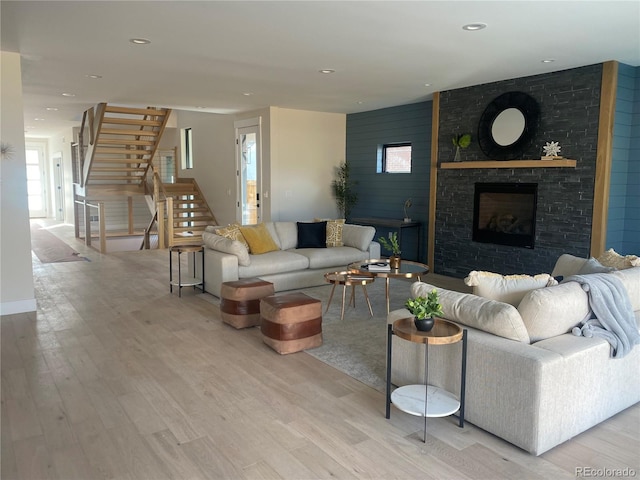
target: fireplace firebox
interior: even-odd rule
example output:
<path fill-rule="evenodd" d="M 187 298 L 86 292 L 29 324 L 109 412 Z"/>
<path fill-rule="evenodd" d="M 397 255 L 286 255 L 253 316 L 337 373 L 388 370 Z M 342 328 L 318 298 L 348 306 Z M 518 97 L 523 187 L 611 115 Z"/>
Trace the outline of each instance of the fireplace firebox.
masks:
<path fill-rule="evenodd" d="M 529 183 L 475 183 L 473 227 L 472 241 L 534 249 L 537 196 L 537 184 Z"/>

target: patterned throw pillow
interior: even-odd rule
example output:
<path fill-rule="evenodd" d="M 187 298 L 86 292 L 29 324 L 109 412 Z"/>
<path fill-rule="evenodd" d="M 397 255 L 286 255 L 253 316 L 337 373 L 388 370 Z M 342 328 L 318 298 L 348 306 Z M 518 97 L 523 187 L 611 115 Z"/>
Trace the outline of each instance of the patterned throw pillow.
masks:
<path fill-rule="evenodd" d="M 323 221 L 327 221 L 326 232 L 326 247 L 339 247 L 344 246 L 343 241 L 343 227 L 345 223 L 346 219 L 323 219 L 315 218 L 314 221 L 316 222 Z"/>
<path fill-rule="evenodd" d="M 640 266 L 640 258 L 635 255 L 629 255 L 623 256 L 619 254 L 613 249 L 609 249 L 601 255 L 597 259 L 601 264 L 607 267 L 612 267 L 619 270 L 634 267 Z"/>
<path fill-rule="evenodd" d="M 215 231 L 216 234 L 232 240 L 236 240 L 243 244 L 249 250 L 249 246 L 245 238 L 240 230 L 240 226 L 236 223 L 234 223 L 226 227 L 220 228 Z"/>

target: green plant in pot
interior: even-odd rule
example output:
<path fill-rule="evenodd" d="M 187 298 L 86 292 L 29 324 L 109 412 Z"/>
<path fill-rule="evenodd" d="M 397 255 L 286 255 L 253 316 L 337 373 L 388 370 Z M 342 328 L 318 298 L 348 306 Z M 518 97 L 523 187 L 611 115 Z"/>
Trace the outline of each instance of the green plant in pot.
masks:
<path fill-rule="evenodd" d="M 401 251 L 399 242 L 397 232 L 393 232 L 389 238 L 381 237 L 378 238 L 379 242 L 385 249 L 390 251 L 391 253 L 389 260 L 390 267 L 393 269 L 398 269 L 400 266 L 400 257 Z"/>
<path fill-rule="evenodd" d="M 426 297 L 422 296 L 414 298 L 410 298 L 406 301 L 405 306 L 414 317 L 414 323 L 418 331 L 430 331 L 436 322 L 434 317 L 443 315 L 442 307 L 439 301 L 437 289 L 433 289 Z"/>
<path fill-rule="evenodd" d="M 471 134 L 465 133 L 467 134 L 457 134 L 452 137 L 453 144 L 456 148 L 454 159 L 455 163 L 461 161 L 460 149 L 464 149 L 468 148 L 471 143 Z"/>

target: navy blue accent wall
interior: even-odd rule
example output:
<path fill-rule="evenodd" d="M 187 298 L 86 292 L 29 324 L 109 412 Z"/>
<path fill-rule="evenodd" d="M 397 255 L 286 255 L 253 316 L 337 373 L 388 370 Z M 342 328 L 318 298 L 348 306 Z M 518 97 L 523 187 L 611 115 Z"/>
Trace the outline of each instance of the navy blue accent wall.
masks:
<path fill-rule="evenodd" d="M 607 248 L 612 248 L 622 254 L 635 254 L 640 251 L 640 67 L 633 67 L 623 64 L 619 64 L 614 130 L 611 179 L 608 218 L 607 241 Z"/>
<path fill-rule="evenodd" d="M 400 219 L 404 218 L 403 207 L 406 199 L 411 198 L 412 206 L 408 213 L 413 220 L 422 222 L 420 253 L 420 261 L 426 261 L 426 246 L 429 203 L 429 189 L 432 118 L 432 101 L 418 103 L 347 115 L 346 128 L 346 158 L 350 168 L 352 179 L 357 181 L 358 202 L 351 212 L 351 218 L 370 217 Z M 410 142 L 412 146 L 412 173 L 377 173 L 377 152 L 380 145 L 400 142 Z M 418 246 L 417 237 L 411 229 L 406 229 L 401 247 L 403 258 L 415 259 Z M 380 236 L 387 236 L 389 230 L 377 227 L 376 239 Z M 386 255 L 390 252 L 382 252 Z"/>

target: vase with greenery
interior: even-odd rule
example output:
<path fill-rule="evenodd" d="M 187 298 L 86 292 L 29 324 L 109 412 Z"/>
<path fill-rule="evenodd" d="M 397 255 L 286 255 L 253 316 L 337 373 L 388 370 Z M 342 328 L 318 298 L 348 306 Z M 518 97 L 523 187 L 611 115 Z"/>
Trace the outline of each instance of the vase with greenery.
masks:
<path fill-rule="evenodd" d="M 347 218 L 349 215 L 353 207 L 357 202 L 358 196 L 355 190 L 356 182 L 350 180 L 349 164 L 343 161 L 336 169 L 336 177 L 332 182 L 331 186 L 333 195 L 336 201 L 338 210 L 342 218 Z"/>
<path fill-rule="evenodd" d="M 454 158 L 454 162 L 458 162 L 462 160 L 461 159 L 460 149 L 464 149 L 468 148 L 471 142 L 471 134 L 468 133 L 464 134 L 457 134 L 452 137 L 452 141 L 456 149 Z"/>
<path fill-rule="evenodd" d="M 409 198 L 405 200 L 404 207 L 404 222 L 411 222 L 411 219 L 408 212 L 412 204 L 411 198 Z"/>
<path fill-rule="evenodd" d="M 414 298 L 410 298 L 406 301 L 405 306 L 414 317 L 414 323 L 418 331 L 430 331 L 436 322 L 434 317 L 443 315 L 442 307 L 439 301 L 438 293 L 436 289 L 433 289 L 426 297 L 422 296 Z"/>
<path fill-rule="evenodd" d="M 389 259 L 390 267 L 393 269 L 398 269 L 400 266 L 400 260 L 401 251 L 399 242 L 397 232 L 393 232 L 388 238 L 383 237 L 379 237 L 379 243 L 387 250 L 391 252 L 391 255 Z"/>

